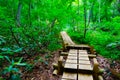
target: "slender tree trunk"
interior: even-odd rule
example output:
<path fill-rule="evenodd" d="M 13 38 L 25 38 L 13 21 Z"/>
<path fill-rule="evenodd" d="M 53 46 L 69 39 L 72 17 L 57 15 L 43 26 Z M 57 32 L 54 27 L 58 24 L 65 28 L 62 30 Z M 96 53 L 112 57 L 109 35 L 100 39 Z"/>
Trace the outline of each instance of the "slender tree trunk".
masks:
<path fill-rule="evenodd" d="M 91 8 L 89 11 L 88 17 L 88 21 L 87 28 L 89 26 L 91 19 L 90 21 L 91 17 Z"/>
<path fill-rule="evenodd" d="M 118 0 L 118 11 L 120 14 L 120 0 Z"/>
<path fill-rule="evenodd" d="M 92 3 L 91 12 L 91 19 L 93 23 L 94 21 L 93 19 L 94 13 L 93 14 L 94 9 L 93 11 L 94 7 L 94 2 Z"/>
<path fill-rule="evenodd" d="M 29 27 L 31 27 L 31 0 L 29 0 L 29 4 L 28 15 Z"/>
<path fill-rule="evenodd" d="M 80 12 L 79 7 L 80 7 L 79 0 L 78 1 L 78 11 L 77 9 L 78 13 L 77 14 L 79 18 L 80 14 L 79 16 L 80 13 L 79 10 Z M 79 26 L 79 20 L 77 20 L 77 31 L 79 32 L 80 31 Z"/>
<path fill-rule="evenodd" d="M 53 28 L 55 24 L 55 21 L 58 19 L 56 18 L 55 17 L 51 24 L 51 28 Z"/>
<path fill-rule="evenodd" d="M 10 30 L 13 38 L 19 47 L 21 48 L 21 43 L 20 45 L 19 41 L 15 35 L 13 31 L 12 27 L 10 27 Z M 24 49 L 23 48 L 24 53 L 26 53 L 28 52 Z"/>
<path fill-rule="evenodd" d="M 101 0 L 98 0 L 99 4 L 99 19 L 98 17 L 99 21 L 98 21 L 100 24 L 101 20 L 101 16 L 100 18 L 101 14 L 100 11 L 101 13 Z"/>
<path fill-rule="evenodd" d="M 87 23 L 86 18 L 86 13 L 87 15 L 86 6 L 86 0 L 84 0 L 84 39 L 86 36 L 86 21 Z"/>
<path fill-rule="evenodd" d="M 20 20 L 21 14 L 22 4 L 20 0 L 19 0 L 18 7 L 17 15 L 16 19 L 17 25 L 19 28 L 21 25 L 21 21 Z"/>
<path fill-rule="evenodd" d="M 53 32 L 52 31 L 53 26 L 54 28 L 55 22 L 57 19 L 58 18 L 54 18 L 52 21 L 52 24 L 51 22 L 49 32 Z"/>

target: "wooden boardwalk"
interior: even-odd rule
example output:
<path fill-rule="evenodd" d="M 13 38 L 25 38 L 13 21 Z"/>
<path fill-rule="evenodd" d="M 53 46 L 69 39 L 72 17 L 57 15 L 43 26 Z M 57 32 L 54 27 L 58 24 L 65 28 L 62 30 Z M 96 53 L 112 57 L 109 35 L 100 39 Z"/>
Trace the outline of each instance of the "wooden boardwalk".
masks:
<path fill-rule="evenodd" d="M 65 52 L 61 52 L 61 55 L 59 61 L 58 59 L 58 64 L 54 65 L 55 70 L 56 69 L 53 73 L 54 74 L 60 74 L 62 75 L 61 80 L 103 80 L 102 76 L 100 74 L 100 70 L 98 66 L 99 66 L 99 65 L 96 58 L 95 59 L 96 55 L 93 53 L 95 53 L 93 49 L 93 48 L 88 45 L 83 44 L 79 45 L 76 45 L 72 40 L 67 34 L 67 33 L 63 31 L 62 33 L 61 31 L 61 36 L 63 40 L 63 51 L 67 51 Z M 65 59 L 63 58 L 66 57 Z"/>
<path fill-rule="evenodd" d="M 87 54 L 87 51 L 85 50 L 79 50 L 71 49 L 70 51 L 69 49 L 69 54 L 68 54 L 66 62 L 64 68 L 63 77 L 62 75 L 62 80 L 93 80 L 92 74 L 91 74 L 93 70 L 93 69 L 90 63 L 89 58 Z"/>

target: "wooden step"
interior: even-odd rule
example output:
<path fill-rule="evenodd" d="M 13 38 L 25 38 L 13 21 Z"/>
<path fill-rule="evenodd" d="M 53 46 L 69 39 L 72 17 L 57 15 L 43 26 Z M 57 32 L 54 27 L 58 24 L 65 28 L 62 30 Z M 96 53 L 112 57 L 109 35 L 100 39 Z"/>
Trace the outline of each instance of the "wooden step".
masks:
<path fill-rule="evenodd" d="M 91 65 L 92 64 L 79 64 L 79 70 L 88 70 L 92 71 L 93 69 Z"/>
<path fill-rule="evenodd" d="M 79 64 L 91 64 L 89 60 L 79 60 Z"/>
<path fill-rule="evenodd" d="M 88 54 L 79 54 L 79 56 L 84 56 L 82 57 L 87 56 L 88 58 Z"/>
<path fill-rule="evenodd" d="M 73 59 L 75 60 L 68 59 L 67 58 L 66 63 L 77 64 L 77 60 Z"/>
<path fill-rule="evenodd" d="M 77 54 L 68 54 L 68 56 L 73 56 L 77 57 Z"/>
<path fill-rule="evenodd" d="M 88 54 L 87 51 L 80 51 L 79 49 L 79 54 Z"/>
<path fill-rule="evenodd" d="M 66 48 L 69 49 L 85 49 L 89 50 L 90 48 L 90 46 L 86 45 L 67 45 Z"/>
<path fill-rule="evenodd" d="M 87 52 L 87 50 L 79 50 L 79 52 Z"/>
<path fill-rule="evenodd" d="M 61 80 L 77 80 L 77 73 L 72 73 L 64 72 Z"/>
<path fill-rule="evenodd" d="M 79 73 L 78 76 L 78 80 L 93 80 L 93 78 L 92 74 L 85 74 Z"/>
<path fill-rule="evenodd" d="M 68 56 L 67 59 L 76 60 L 77 60 L 77 57 L 75 56 Z"/>
<path fill-rule="evenodd" d="M 77 53 L 77 50 L 73 49 L 72 49 L 71 50 L 70 48 L 69 53 L 74 53 L 72 54 Z"/>
<path fill-rule="evenodd" d="M 79 57 L 79 60 L 89 60 L 89 58 L 87 57 Z"/>
<path fill-rule="evenodd" d="M 66 63 L 64 67 L 65 69 L 69 70 L 77 70 L 77 64 L 67 63 Z M 73 71 L 73 72 L 74 72 L 75 71 Z"/>

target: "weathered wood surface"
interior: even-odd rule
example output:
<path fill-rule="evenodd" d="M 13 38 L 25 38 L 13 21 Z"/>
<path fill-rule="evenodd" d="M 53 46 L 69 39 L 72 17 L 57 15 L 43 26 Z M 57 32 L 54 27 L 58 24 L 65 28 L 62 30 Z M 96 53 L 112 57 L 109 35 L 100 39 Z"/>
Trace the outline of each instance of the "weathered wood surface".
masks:
<path fill-rule="evenodd" d="M 61 36 L 63 40 L 64 45 L 75 45 L 75 44 L 65 31 L 62 31 L 61 34 Z"/>
<path fill-rule="evenodd" d="M 90 63 L 88 55 L 86 50 L 76 50 L 72 49 L 68 52 L 70 53 L 68 54 L 66 62 L 64 67 L 65 71 L 72 72 L 80 72 L 89 73 L 87 71 L 93 72 L 92 71 L 93 69 Z M 82 56 L 81 57 L 81 55 L 82 55 Z"/>
<path fill-rule="evenodd" d="M 66 48 L 69 49 L 78 49 L 85 50 L 83 49 L 87 50 L 90 50 L 91 47 L 88 45 L 83 44 L 77 45 L 73 44 L 75 45 L 67 45 Z"/>
<path fill-rule="evenodd" d="M 93 78 L 92 74 L 83 74 L 79 73 L 78 76 L 78 80 L 93 80 Z"/>
<path fill-rule="evenodd" d="M 87 74 L 77 73 L 79 74 L 75 73 L 72 73 L 64 72 L 61 80 L 93 80 L 93 76 L 91 74 Z"/>
<path fill-rule="evenodd" d="M 64 72 L 61 80 L 77 80 L 77 73 L 69 73 L 71 72 L 67 73 L 69 72 Z"/>
<path fill-rule="evenodd" d="M 83 44 L 77 45 L 75 44 L 65 31 L 63 31 L 60 33 L 63 40 L 63 48 L 69 52 L 65 53 L 67 52 L 62 52 L 61 54 L 62 56 L 66 56 L 67 58 L 65 62 L 64 69 L 63 68 L 61 64 L 61 60 L 59 58 L 58 65 L 59 68 L 57 69 L 62 70 L 63 70 L 63 75 L 61 80 L 99 80 L 97 79 L 102 80 L 102 77 L 99 75 L 98 74 L 99 72 L 97 60 L 94 58 L 96 58 L 95 51 L 91 46 Z M 91 64 L 90 59 L 93 59 L 94 65 Z M 59 65 L 60 66 L 61 66 L 62 69 L 60 69 Z M 95 79 L 92 78 L 95 77 Z"/>

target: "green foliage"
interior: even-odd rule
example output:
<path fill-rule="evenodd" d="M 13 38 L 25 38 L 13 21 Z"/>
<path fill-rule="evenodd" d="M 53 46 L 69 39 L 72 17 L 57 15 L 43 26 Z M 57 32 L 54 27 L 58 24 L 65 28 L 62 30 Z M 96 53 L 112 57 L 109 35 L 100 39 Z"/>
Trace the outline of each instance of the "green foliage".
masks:
<path fill-rule="evenodd" d="M 13 74 L 14 75 L 9 78 L 13 78 L 16 79 L 19 68 L 17 67 L 16 69 L 16 66 L 23 66 L 26 64 L 20 62 L 23 60 L 21 59 L 17 62 L 13 61 L 16 60 L 20 57 L 24 57 L 24 55 L 30 56 L 34 56 L 34 54 L 39 53 L 44 54 L 46 59 L 50 58 L 52 56 L 46 51 L 53 51 L 58 49 L 61 48 L 61 41 L 59 37 L 59 35 L 60 31 L 64 30 L 68 32 L 71 36 L 74 41 L 79 44 L 89 44 L 93 46 L 94 46 L 97 51 L 97 52 L 106 57 L 114 59 L 119 59 L 120 51 L 119 43 L 120 41 L 120 14 L 119 5 L 120 1 L 118 0 L 105 0 L 107 1 L 101 0 L 46 0 L 0 0 L 0 32 L 1 30 L 0 37 L 0 66 L 3 66 L 2 70 L 3 68 L 4 70 L 4 61 L 6 64 L 6 59 L 11 64 L 5 69 L 7 73 L 8 72 Z M 39 61 L 48 65 L 48 62 L 43 59 L 39 58 L 41 59 Z M 30 69 L 34 66 L 33 65 L 29 65 L 26 69 Z M 86 36 L 85 34 L 85 30 L 87 31 Z M 14 70 L 15 74 L 12 72 Z M 85 35 L 86 38 L 84 38 L 84 35 Z M 13 57 L 13 60 L 9 60 L 12 59 Z"/>
<path fill-rule="evenodd" d="M 20 72 L 19 68 L 16 67 L 19 66 L 26 66 L 28 64 L 24 63 L 21 63 L 23 58 L 20 58 L 19 61 L 16 62 L 12 59 L 11 61 L 10 58 L 7 56 L 5 56 L 5 59 L 9 62 L 9 66 L 5 67 L 5 68 L 2 72 L 3 74 L 2 75 L 10 74 L 9 75 L 7 78 L 7 79 L 12 80 L 17 80 L 15 79 L 20 80 L 21 80 L 20 77 L 21 72 Z"/>

